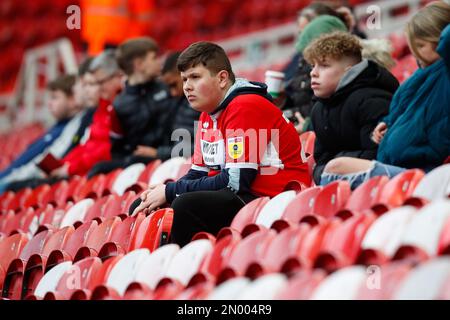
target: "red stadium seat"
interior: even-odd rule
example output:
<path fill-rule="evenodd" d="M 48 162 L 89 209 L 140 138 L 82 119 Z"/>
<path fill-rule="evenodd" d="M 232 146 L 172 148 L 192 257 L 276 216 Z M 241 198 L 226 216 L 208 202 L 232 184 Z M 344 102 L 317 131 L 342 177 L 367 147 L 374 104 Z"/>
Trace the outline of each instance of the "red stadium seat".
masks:
<path fill-rule="evenodd" d="M 28 238 L 23 234 L 18 233 L 11 236 L 5 239 L 0 242 L 0 252 L 2 253 L 0 256 L 0 286 L 3 287 L 3 282 L 6 275 L 7 269 L 9 265 L 14 259 L 18 258 L 22 250 L 28 242 Z"/>

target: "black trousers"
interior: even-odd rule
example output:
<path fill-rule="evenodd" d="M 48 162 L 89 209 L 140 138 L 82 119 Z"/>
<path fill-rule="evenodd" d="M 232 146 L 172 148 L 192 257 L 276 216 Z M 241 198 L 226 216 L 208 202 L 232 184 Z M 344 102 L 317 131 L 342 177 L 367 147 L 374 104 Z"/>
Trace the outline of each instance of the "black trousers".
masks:
<path fill-rule="evenodd" d="M 240 209 L 248 203 L 257 197 L 251 194 L 236 194 L 228 188 L 216 191 L 202 191 L 185 193 L 176 198 L 171 205 L 174 211 L 174 218 L 171 233 L 171 242 L 177 244 L 181 247 L 189 243 L 193 236 L 197 233 L 203 231 L 216 235 L 220 229 L 230 225 L 233 219 Z M 130 207 L 131 214 L 141 201 L 139 197 Z"/>

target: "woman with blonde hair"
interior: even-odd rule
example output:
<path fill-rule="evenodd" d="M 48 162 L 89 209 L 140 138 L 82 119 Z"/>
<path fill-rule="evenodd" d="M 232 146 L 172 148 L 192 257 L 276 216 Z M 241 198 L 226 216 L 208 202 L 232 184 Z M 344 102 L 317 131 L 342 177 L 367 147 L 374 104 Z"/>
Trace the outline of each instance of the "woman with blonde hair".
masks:
<path fill-rule="evenodd" d="M 376 161 L 370 161 L 345 157 L 334 159 L 328 163 L 321 180 L 322 185 L 341 179 L 350 181 L 353 188 L 374 176 L 385 175 L 391 177 L 400 173 L 409 168 L 420 168 L 427 172 L 442 164 L 450 153 L 450 6 L 442 1 L 435 1 L 418 11 L 407 24 L 406 29 L 408 44 L 420 67 L 411 77 L 400 86 L 392 100 L 389 113 L 376 127 L 372 136 L 373 141 L 379 145 Z"/>

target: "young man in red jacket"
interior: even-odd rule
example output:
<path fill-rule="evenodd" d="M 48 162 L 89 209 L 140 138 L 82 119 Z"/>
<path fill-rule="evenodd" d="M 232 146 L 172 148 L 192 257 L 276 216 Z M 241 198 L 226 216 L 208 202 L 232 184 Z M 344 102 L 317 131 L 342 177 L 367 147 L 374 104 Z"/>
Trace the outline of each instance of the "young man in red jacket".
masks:
<path fill-rule="evenodd" d="M 171 236 L 173 242 L 182 246 L 188 243 L 196 232 L 205 231 L 215 234 L 223 227 L 229 225 L 236 214 L 247 203 L 260 196 L 274 196 L 280 193 L 291 180 L 297 180 L 309 186 L 311 180 L 306 165 L 301 160 L 299 138 L 293 124 L 283 117 L 282 112 L 273 104 L 264 84 L 249 82 L 244 79 L 235 79 L 230 62 L 223 49 L 216 44 L 205 42 L 200 42 L 192 45 L 185 50 L 178 59 L 178 68 L 182 76 L 184 93 L 193 108 L 202 112 L 197 131 L 192 168 L 186 175 L 176 182 L 154 185 L 144 192 L 131 209 L 138 205 L 133 212 L 151 211 L 166 203 L 170 203 L 175 212 Z"/>

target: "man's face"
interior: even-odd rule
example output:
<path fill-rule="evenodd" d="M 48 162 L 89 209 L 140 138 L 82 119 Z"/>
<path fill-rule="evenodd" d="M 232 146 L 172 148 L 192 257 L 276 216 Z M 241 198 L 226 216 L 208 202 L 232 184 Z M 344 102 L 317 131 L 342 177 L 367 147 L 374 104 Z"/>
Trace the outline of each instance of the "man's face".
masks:
<path fill-rule="evenodd" d="M 166 73 L 162 75 L 162 80 L 169 88 L 171 96 L 175 97 L 179 97 L 183 96 L 183 81 L 182 81 L 180 73 L 177 71 L 172 71 Z"/>
<path fill-rule="evenodd" d="M 117 93 L 121 90 L 122 84 L 121 76 L 118 72 L 111 75 L 109 75 L 102 69 L 97 69 L 93 74 L 96 82 L 99 86 L 100 97 L 105 100 L 112 101 Z"/>
<path fill-rule="evenodd" d="M 145 57 L 141 59 L 138 63 L 138 72 L 141 72 L 147 80 L 148 80 L 152 79 L 156 77 L 160 74 L 161 66 L 160 61 L 157 56 L 158 55 L 154 52 L 151 51 L 147 53 Z"/>
<path fill-rule="evenodd" d="M 70 105 L 71 101 L 70 100 L 71 98 L 66 95 L 63 91 L 59 90 L 53 90 L 55 91 L 50 91 L 49 108 L 50 112 L 54 118 L 58 121 L 63 119 L 67 117 L 69 113 Z"/>
<path fill-rule="evenodd" d="M 100 95 L 100 86 L 96 81 L 95 77 L 92 73 L 88 72 L 88 73 L 84 74 L 82 80 L 82 87 L 83 89 L 86 106 L 90 107 L 97 106 L 98 104 L 99 99 Z"/>
<path fill-rule="evenodd" d="M 319 61 L 315 61 L 312 66 L 311 77 L 311 87 L 314 92 L 315 96 L 322 98 L 329 98 L 336 90 L 340 80 L 345 73 L 351 66 L 350 64 L 345 61 L 338 60 L 328 57 L 323 60 Z"/>
<path fill-rule="evenodd" d="M 183 91 L 193 109 L 202 112 L 210 112 L 214 111 L 222 100 L 225 94 L 224 89 L 226 88 L 228 80 L 228 76 L 224 76 L 222 71 L 215 75 L 212 75 L 211 72 L 202 65 L 196 65 L 198 66 L 192 67 L 181 73 L 183 84 Z"/>

